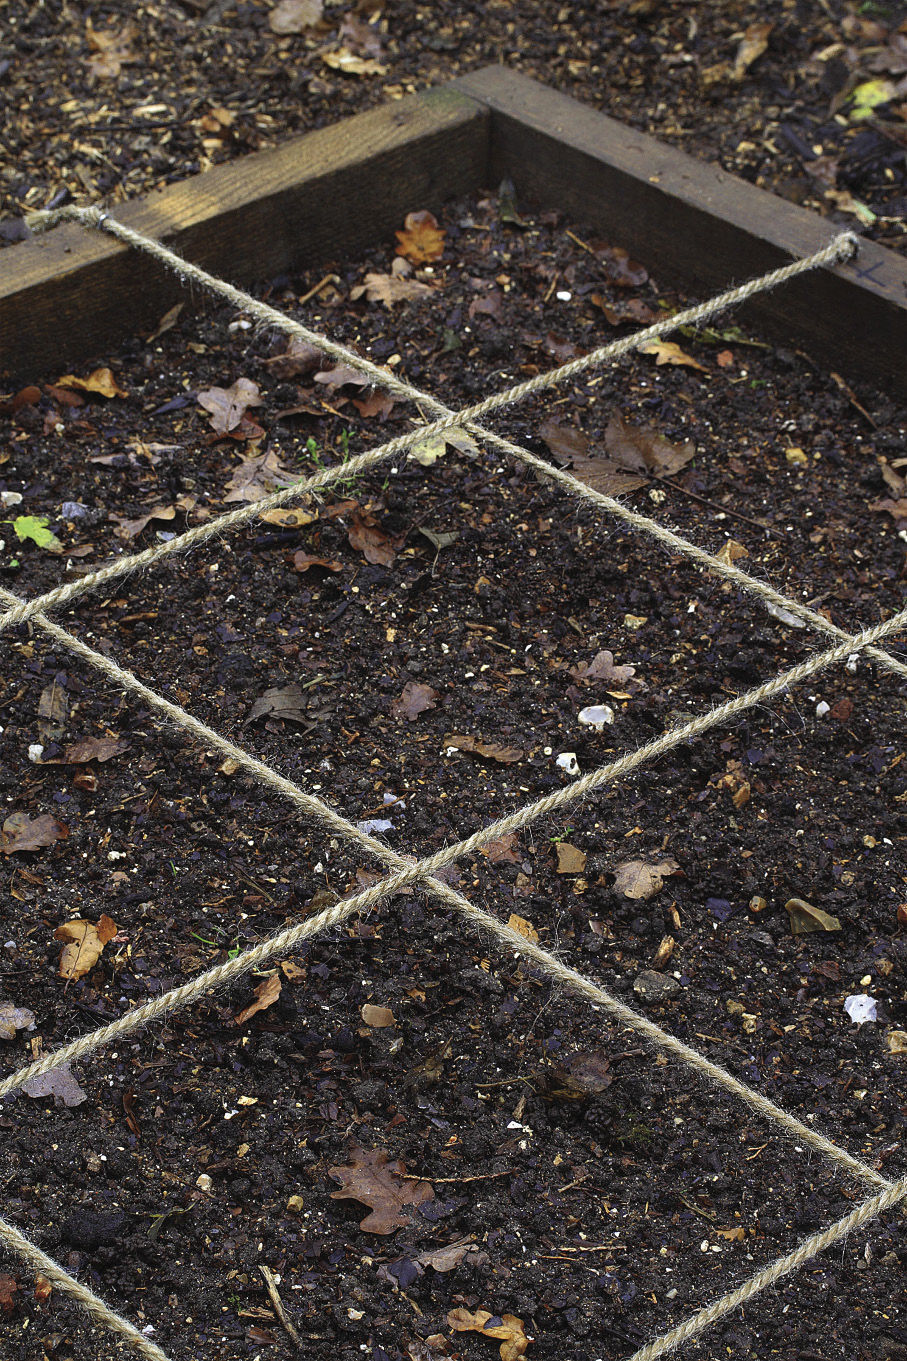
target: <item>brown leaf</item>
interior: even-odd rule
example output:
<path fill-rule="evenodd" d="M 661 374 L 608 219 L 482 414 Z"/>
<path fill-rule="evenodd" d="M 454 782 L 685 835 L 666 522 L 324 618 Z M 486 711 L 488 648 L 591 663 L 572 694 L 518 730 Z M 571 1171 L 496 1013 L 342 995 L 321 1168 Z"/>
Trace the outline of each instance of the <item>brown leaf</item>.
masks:
<path fill-rule="evenodd" d="M 449 1311 L 447 1318 L 448 1326 L 458 1332 L 473 1331 L 490 1338 L 501 1341 L 500 1351 L 501 1361 L 518 1361 L 525 1353 L 531 1339 L 525 1333 L 523 1322 L 518 1318 L 509 1314 L 497 1317 L 486 1310 L 479 1310 L 473 1313 L 462 1307 Z"/>
<path fill-rule="evenodd" d="M 630 860 L 622 862 L 615 867 L 614 891 L 626 898 L 636 900 L 644 900 L 654 897 L 663 887 L 664 878 L 681 872 L 678 862 L 672 858 L 666 858 L 656 861 Z"/>
<path fill-rule="evenodd" d="M 640 287 L 648 281 L 648 273 L 642 265 L 631 259 L 626 251 L 620 248 L 607 245 L 600 245 L 595 248 L 594 253 L 609 281 L 618 287 L 633 288 Z"/>
<path fill-rule="evenodd" d="M 377 389 L 374 389 L 361 399 L 352 398 L 352 403 L 364 418 L 369 419 L 377 418 L 382 424 L 392 413 L 396 404 L 393 398 L 388 394 Z"/>
<path fill-rule="evenodd" d="M 22 1083 L 22 1090 L 29 1096 L 35 1099 L 53 1095 L 56 1106 L 76 1107 L 87 1100 L 87 1094 L 81 1087 L 75 1078 L 69 1064 L 62 1064 L 48 1073 L 39 1075 Z"/>
<path fill-rule="evenodd" d="M 319 516 L 297 507 L 291 509 L 277 508 L 261 512 L 257 517 L 261 522 L 275 525 L 285 528 L 299 528 L 314 522 Z"/>
<path fill-rule="evenodd" d="M 890 513 L 893 519 L 899 524 L 907 519 L 907 498 L 900 498 L 896 500 L 888 498 L 868 504 L 868 509 L 875 513 Z"/>
<path fill-rule="evenodd" d="M 395 1016 L 390 1008 L 367 1003 L 362 1006 L 360 1014 L 365 1025 L 372 1028 L 386 1028 L 395 1024 Z"/>
<path fill-rule="evenodd" d="M 339 40 L 357 54 L 378 59 L 383 55 L 381 33 L 376 27 L 364 22 L 354 14 L 348 13 L 344 18 L 339 31 Z"/>
<path fill-rule="evenodd" d="M 236 1015 L 233 1022 L 237 1025 L 242 1025 L 253 1016 L 274 1004 L 281 994 L 282 984 L 279 974 L 275 971 L 254 988 L 255 1000 Z"/>
<path fill-rule="evenodd" d="M 85 737 L 67 746 L 61 757 L 42 764 L 85 764 L 93 760 L 103 763 L 130 749 L 129 740 L 107 737 L 103 738 Z"/>
<path fill-rule="evenodd" d="M 368 376 L 359 370 L 347 365 L 338 365 L 331 369 L 319 371 L 314 376 L 314 381 L 327 387 L 329 394 L 333 395 L 336 391 L 346 386 L 361 387 L 371 387 L 372 381 Z"/>
<path fill-rule="evenodd" d="M 398 241 L 397 254 L 405 257 L 417 265 L 430 263 L 443 256 L 445 233 L 432 213 L 424 210 L 410 213 L 406 216 L 403 230 L 395 233 Z"/>
<path fill-rule="evenodd" d="M 638 346 L 639 353 L 655 355 L 656 359 L 656 366 L 671 365 L 686 366 L 702 372 L 707 373 L 707 368 L 687 354 L 676 344 L 676 343 L 654 340 Z"/>
<path fill-rule="evenodd" d="M 14 1039 L 18 1030 L 29 1030 L 34 1028 L 36 1019 L 34 1013 L 28 1009 L 17 1007 L 9 1002 L 0 1002 L 0 1039 L 9 1040 Z"/>
<path fill-rule="evenodd" d="M 634 298 L 610 302 L 597 293 L 592 293 L 588 300 L 595 306 L 599 308 L 610 325 L 616 326 L 628 322 L 647 325 L 658 319 L 658 314 L 642 301 Z"/>
<path fill-rule="evenodd" d="M 731 73 L 733 79 L 737 81 L 742 80 L 747 70 L 767 49 L 769 37 L 774 26 L 772 22 L 757 22 L 748 26 L 740 43 L 736 55 L 733 69 Z"/>
<path fill-rule="evenodd" d="M 395 560 L 397 547 L 400 541 L 383 531 L 372 516 L 355 512 L 351 517 L 348 529 L 348 540 L 352 548 L 361 552 L 369 563 L 385 566 L 391 566 Z"/>
<path fill-rule="evenodd" d="M 567 463 L 588 458 L 589 441 L 587 436 L 575 426 L 562 424 L 555 418 L 548 418 L 539 428 L 539 433 L 553 455 Z"/>
<path fill-rule="evenodd" d="M 322 53 L 322 61 L 332 69 L 336 70 L 345 75 L 362 76 L 374 75 L 379 76 L 386 74 L 387 67 L 375 60 L 360 57 L 348 48 L 342 47 L 335 51 Z"/>
<path fill-rule="evenodd" d="M 8 1317 L 12 1315 L 16 1307 L 15 1295 L 20 1289 L 17 1279 L 6 1273 L 0 1273 L 0 1316 Z"/>
<path fill-rule="evenodd" d="M 544 1073 L 544 1095 L 550 1099 L 571 1100 L 575 1101 L 586 1100 L 606 1090 L 613 1081 L 608 1058 L 598 1051 L 587 1050 L 574 1054 L 565 1059 L 562 1065 L 551 1065 Z"/>
<path fill-rule="evenodd" d="M 508 862 L 513 863 L 519 863 L 521 858 L 518 848 L 518 833 L 511 833 L 499 838 L 488 841 L 481 848 L 481 854 L 492 863 Z"/>
<path fill-rule="evenodd" d="M 315 346 L 297 336 L 292 336 L 289 341 L 285 350 L 265 360 L 266 365 L 276 378 L 284 380 L 304 375 L 320 368 L 324 361 L 324 354 Z"/>
<path fill-rule="evenodd" d="M 39 850 L 69 836 L 69 827 L 50 815 L 46 814 L 33 818 L 22 812 L 12 813 L 4 822 L 0 836 L 0 853 L 10 855 L 18 852 Z"/>
<path fill-rule="evenodd" d="M 268 21 L 271 31 L 281 36 L 299 33 L 319 23 L 323 14 L 323 0 L 282 0 L 269 12 Z"/>
<path fill-rule="evenodd" d="M 198 392 L 196 399 L 199 405 L 210 413 L 210 425 L 217 434 L 226 435 L 238 428 L 248 408 L 263 404 L 258 385 L 250 380 L 240 377 L 227 389 L 214 387 Z"/>
<path fill-rule="evenodd" d="M 444 750 L 453 749 L 505 764 L 517 763 L 524 758 L 524 752 L 520 749 L 503 745 L 495 742 L 487 742 L 465 735 L 454 734 L 445 738 L 443 744 Z"/>
<path fill-rule="evenodd" d="M 93 53 L 87 63 L 89 74 L 96 79 L 114 78 L 120 74 L 123 65 L 137 62 L 138 58 L 132 47 L 138 31 L 133 24 L 125 24 L 121 30 L 94 30 L 90 17 L 86 22 L 86 36 Z"/>
<path fill-rule="evenodd" d="M 722 546 L 717 555 L 719 560 L 729 566 L 734 564 L 737 559 L 748 557 L 748 550 L 741 544 L 733 539 L 729 538 Z"/>
<path fill-rule="evenodd" d="M 611 650 L 602 650 L 588 663 L 582 663 L 577 667 L 571 668 L 570 674 L 579 681 L 598 681 L 609 682 L 619 685 L 625 684 L 634 677 L 636 667 L 629 665 L 615 665 Z"/>
<path fill-rule="evenodd" d="M 591 458 L 573 467 L 572 475 L 579 481 L 604 495 L 615 497 L 627 494 L 647 485 L 649 480 L 645 477 L 632 474 L 618 468 L 611 459 L 603 458 Z"/>
<path fill-rule="evenodd" d="M 281 465 L 277 452 L 269 449 L 265 454 L 253 456 L 244 460 L 227 483 L 227 494 L 223 498 L 224 502 L 253 502 L 261 499 L 279 487 L 283 487 L 298 479 Z"/>
<path fill-rule="evenodd" d="M 67 942 L 60 956 L 58 976 L 69 981 L 80 979 L 90 972 L 99 959 L 107 943 L 117 935 L 117 926 L 107 914 L 101 916 L 97 924 L 81 919 L 74 919 L 62 924 L 53 935 L 55 939 Z"/>
<path fill-rule="evenodd" d="M 293 682 L 285 686 L 268 689 L 254 702 L 245 721 L 247 724 L 261 717 L 273 717 L 285 721 L 301 723 L 308 723 L 307 706 L 308 701 L 305 693 L 297 683 Z"/>
<path fill-rule="evenodd" d="M 679 471 L 690 462 L 695 455 L 695 446 L 691 440 L 680 446 L 674 445 L 652 427 L 634 425 L 618 414 L 611 418 L 605 432 L 605 446 L 609 456 L 620 468 L 635 472 L 646 472 L 661 476 L 669 476 Z"/>
<path fill-rule="evenodd" d="M 342 1189 L 331 1193 L 332 1199 L 353 1199 L 368 1207 L 370 1212 L 359 1224 L 364 1232 L 387 1235 L 412 1223 L 412 1215 L 408 1207 L 415 1207 L 434 1199 L 434 1191 L 428 1182 L 408 1177 L 403 1163 L 398 1160 L 391 1161 L 387 1151 L 356 1148 L 351 1151 L 352 1163 L 347 1166 L 335 1166 L 328 1169 L 329 1175 L 341 1184 Z"/>
<path fill-rule="evenodd" d="M 842 930 L 840 919 L 817 908 L 805 900 L 796 897 L 788 900 L 784 905 L 789 917 L 792 934 L 796 935 L 823 931 L 833 932 Z"/>
<path fill-rule="evenodd" d="M 431 687 L 414 681 L 408 681 L 404 686 L 402 693 L 392 704 L 390 712 L 394 717 L 412 720 L 420 713 L 435 706 L 440 693 Z"/>
<path fill-rule="evenodd" d="M 303 573 L 313 567 L 320 567 L 333 573 L 342 572 L 343 564 L 336 560 L 330 560 L 311 555 L 302 550 L 297 550 L 293 555 L 292 559 L 294 568 L 297 572 Z"/>
<path fill-rule="evenodd" d="M 124 397 L 128 395 L 126 391 L 119 387 L 111 370 L 105 366 L 91 372 L 87 378 L 80 378 L 73 375 L 65 375 L 57 380 L 57 386 L 64 387 L 74 387 L 109 398 L 116 397 Z"/>
<path fill-rule="evenodd" d="M 363 284 L 354 286 L 350 292 L 350 299 L 355 300 L 364 295 L 369 302 L 380 302 L 390 309 L 397 302 L 412 300 L 428 296 L 437 290 L 417 280 L 408 279 L 392 274 L 383 274 L 375 272 L 367 272 Z"/>
<path fill-rule="evenodd" d="M 495 320 L 499 320 L 503 301 L 503 295 L 499 289 L 493 289 L 471 302 L 468 311 L 468 316 L 471 321 L 477 315 L 487 315 Z"/>
<path fill-rule="evenodd" d="M 35 1275 L 34 1294 L 35 1300 L 40 1303 L 46 1303 L 52 1294 L 53 1286 L 50 1280 L 41 1274 Z"/>
<path fill-rule="evenodd" d="M 556 873 L 561 874 L 575 874 L 582 873 L 585 868 L 587 858 L 585 852 L 569 843 L 561 841 L 556 843 L 557 865 Z"/>
<path fill-rule="evenodd" d="M 530 921 L 517 914 L 511 913 L 508 919 L 507 925 L 512 931 L 528 940 L 532 943 L 538 943 L 539 937 L 538 932 Z"/>

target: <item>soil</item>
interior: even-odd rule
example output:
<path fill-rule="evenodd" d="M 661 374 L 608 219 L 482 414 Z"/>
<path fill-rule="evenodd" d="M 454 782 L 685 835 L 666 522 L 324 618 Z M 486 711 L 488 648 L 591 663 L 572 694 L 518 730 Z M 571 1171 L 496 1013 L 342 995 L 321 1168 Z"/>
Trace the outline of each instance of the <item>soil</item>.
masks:
<path fill-rule="evenodd" d="M 617 1361 L 854 1206 L 867 1191 L 542 978 L 421 895 L 410 893 L 278 963 L 268 1006 L 243 1019 L 271 969 L 76 1067 L 76 1105 L 18 1093 L 1 1106 L 3 1213 L 177 1357 L 229 1361 L 297 1355 L 271 1304 L 259 1268 L 268 1267 L 311 1361 L 495 1357 L 497 1342 L 451 1327 L 453 1309 L 519 1318 L 539 1361 Z M 749 599 L 518 468 L 452 448 L 430 465 L 402 461 L 309 502 L 304 526 L 256 522 L 200 551 L 86 597 L 61 622 L 356 821 L 383 819 L 388 844 L 422 856 L 565 782 L 561 752 L 587 771 L 807 655 L 818 643 Z M 453 882 L 500 918 L 522 917 L 554 952 L 892 1177 L 902 1173 L 906 1028 L 903 691 L 895 677 L 860 660 L 723 729 L 453 869 Z M 188 978 L 366 882 L 378 868 L 329 838 L 27 628 L 14 635 L 3 696 L 0 776 L 8 814 L 53 815 L 68 833 L 42 849 L 5 856 L 1 997 L 36 1014 L 36 1028 L 2 1044 L 5 1071 Z M 880 393 L 848 390 L 802 355 L 743 334 L 725 317 L 712 330 L 674 338 L 698 369 L 640 354 L 493 419 L 496 429 L 584 475 L 619 418 L 696 454 L 670 478 L 646 481 L 628 499 L 715 551 L 732 540 L 749 554 L 740 564 L 854 629 L 900 608 L 905 570 L 904 523 L 896 518 L 905 414 Z M 8 519 L 45 516 L 63 555 L 9 530 L 0 558 L 5 583 L 25 597 L 221 511 L 249 458 L 269 456 L 289 475 L 333 463 L 409 428 L 414 409 L 323 376 L 336 366 L 286 360 L 287 340 L 214 303 L 83 367 L 110 369 L 121 394 L 106 398 L 45 373 L 5 408 L 0 482 Z M 390 274 L 396 242 L 310 275 L 268 281 L 260 295 L 458 406 L 600 343 L 612 330 L 603 309 L 675 307 L 685 300 L 554 211 L 535 213 L 488 196 L 447 209 L 443 256 L 411 277 L 430 291 L 390 309 L 352 294 L 368 274 Z M 893 1213 L 686 1347 L 690 1358 L 756 1354 L 791 1361 L 904 1361 L 907 1219 Z M 1 1296 L 9 1361 L 105 1361 L 120 1353 L 108 1335 L 6 1258 Z M 83 978 L 61 978 L 59 924 L 108 916 L 118 932 Z M 366 1203 L 334 1198 L 350 1168 L 382 1152 L 435 1192 L 417 1208 L 394 1200 L 405 1173 L 372 1173 Z M 197 396 L 244 379 L 259 386 L 260 402 L 222 438 Z M 633 899 L 619 889 L 621 864 L 675 862 L 659 892 Z M 841 926 L 795 936 L 786 903 L 796 896 Z M 875 998 L 878 1020 L 855 1025 L 843 1005 L 855 993 Z M 88 762 L 71 745 L 85 737 L 129 744 Z M 609 704 L 615 720 L 597 732 L 577 722 L 587 704 Z M 624 670 L 592 682 L 582 672 L 605 649 Z M 412 685 L 431 687 L 430 706 L 407 717 L 400 701 Z M 484 743 L 485 754 L 457 749 L 456 734 Z M 256 701 L 289 686 L 276 713 Z"/>
<path fill-rule="evenodd" d="M 0 242 L 22 239 L 24 212 L 68 200 L 115 203 L 228 160 L 500 59 L 628 123 L 891 246 L 903 247 L 907 186 L 907 37 L 903 4 L 746 0 L 610 0 L 562 5 L 559 0 L 486 0 L 474 5 L 455 0 L 338 3 L 334 0 L 246 0 L 160 0 L 126 8 L 117 3 L 49 5 L 0 0 L 0 28 L 8 36 L 0 60 L 0 84 L 6 108 L 0 162 Z"/>

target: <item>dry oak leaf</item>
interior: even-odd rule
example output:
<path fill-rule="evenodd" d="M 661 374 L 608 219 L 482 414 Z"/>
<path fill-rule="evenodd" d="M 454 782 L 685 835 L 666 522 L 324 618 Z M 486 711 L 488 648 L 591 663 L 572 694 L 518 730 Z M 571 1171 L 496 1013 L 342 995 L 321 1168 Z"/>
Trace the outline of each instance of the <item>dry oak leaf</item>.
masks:
<path fill-rule="evenodd" d="M 279 974 L 275 971 L 267 976 L 254 990 L 255 1000 L 234 1017 L 235 1025 L 242 1025 L 257 1013 L 268 1008 L 275 1003 L 281 994 L 282 984 Z"/>
<path fill-rule="evenodd" d="M 199 405 L 209 413 L 211 427 L 217 434 L 226 435 L 238 428 L 248 408 L 262 404 L 259 386 L 252 381 L 240 376 L 228 389 L 214 387 L 198 392 L 196 398 Z"/>
<path fill-rule="evenodd" d="M 22 1090 L 29 1096 L 35 1099 L 53 1095 L 55 1105 L 63 1105 L 67 1107 L 75 1107 L 87 1100 L 87 1094 L 81 1087 L 75 1078 L 69 1064 L 62 1064 L 45 1074 L 41 1074 L 22 1083 Z"/>
<path fill-rule="evenodd" d="M 473 1331 L 487 1337 L 501 1342 L 500 1351 L 501 1361 L 518 1361 L 525 1353 L 532 1339 L 526 1335 L 522 1320 L 510 1314 L 496 1316 L 486 1310 L 479 1310 L 473 1313 L 460 1307 L 449 1312 L 447 1318 L 448 1326 L 458 1332 Z"/>
<path fill-rule="evenodd" d="M 677 861 L 672 858 L 665 858 L 657 861 L 630 860 L 622 862 L 615 867 L 614 890 L 626 898 L 634 900 L 646 900 L 655 896 L 662 888 L 666 877 L 681 873 L 681 868 Z"/>
<path fill-rule="evenodd" d="M 364 283 L 353 287 L 350 292 L 350 299 L 355 300 L 364 295 L 369 302 L 380 302 L 390 309 L 396 302 L 407 301 L 428 296 L 435 292 L 429 285 L 394 274 L 383 274 L 369 271 L 365 276 Z"/>
<path fill-rule="evenodd" d="M 434 1199 L 434 1191 L 428 1182 L 408 1177 L 403 1162 L 392 1160 L 386 1151 L 355 1148 L 351 1151 L 352 1163 L 347 1166 L 335 1166 L 328 1169 L 330 1176 L 341 1184 L 342 1189 L 331 1193 L 332 1199 L 353 1199 L 368 1207 L 370 1212 L 359 1224 L 363 1231 L 386 1236 L 413 1222 L 410 1209 Z"/>
<path fill-rule="evenodd" d="M 493 742 L 487 742 L 465 735 L 454 734 L 444 738 L 443 747 L 445 754 L 453 750 L 475 755 L 504 764 L 512 764 L 521 761 L 525 753 L 520 749 Z"/>
<path fill-rule="evenodd" d="M 56 385 L 60 387 L 73 387 L 109 398 L 128 396 L 127 392 L 119 386 L 111 370 L 105 366 L 92 371 L 87 378 L 82 378 L 69 374 L 58 379 Z"/>
<path fill-rule="evenodd" d="M 589 663 L 582 663 L 575 668 L 571 668 L 570 673 L 576 680 L 585 682 L 600 681 L 623 685 L 634 677 L 636 668 L 631 665 L 615 665 L 611 650 L 600 650 Z"/>
<path fill-rule="evenodd" d="M 270 12 L 267 20 L 271 31 L 280 36 L 300 33 L 303 29 L 319 24 L 324 10 L 322 0 L 281 0 Z"/>
<path fill-rule="evenodd" d="M 655 340 L 639 346 L 639 352 L 656 356 L 656 366 L 671 365 L 685 366 L 706 373 L 708 369 L 683 351 L 676 343 Z"/>
<path fill-rule="evenodd" d="M 348 530 L 348 540 L 352 548 L 362 552 L 368 562 L 376 565 L 391 566 L 395 560 L 397 548 L 401 541 L 384 532 L 371 515 L 356 512 L 351 518 Z"/>
<path fill-rule="evenodd" d="M 503 862 L 520 863 L 520 855 L 518 851 L 518 834 L 514 832 L 496 839 L 488 841 L 481 848 L 481 854 L 488 859 L 490 863 L 499 863 Z"/>
<path fill-rule="evenodd" d="M 817 908 L 804 899 L 794 897 L 788 900 L 784 906 L 789 916 L 792 934 L 797 935 L 822 931 L 833 932 L 842 930 L 840 919 Z"/>
<path fill-rule="evenodd" d="M 34 1029 L 36 1017 L 30 1009 L 18 1007 L 8 1002 L 1 1002 L 0 1007 L 0 1039 L 9 1040 L 14 1039 L 18 1030 L 29 1030 Z"/>
<path fill-rule="evenodd" d="M 423 210 L 409 213 L 405 218 L 403 230 L 395 233 L 398 241 L 397 254 L 405 257 L 416 265 L 430 263 L 442 257 L 444 247 L 445 231 L 431 212 Z"/>
<path fill-rule="evenodd" d="M 608 455 L 615 464 L 625 470 L 658 476 L 671 476 L 687 465 L 695 455 L 695 444 L 690 440 L 681 445 L 674 445 L 651 426 L 636 426 L 617 413 L 610 420 L 605 432 L 604 442 Z"/>
<path fill-rule="evenodd" d="M 404 686 L 402 693 L 393 703 L 391 707 L 391 714 L 396 717 L 411 720 L 415 719 L 420 713 L 428 709 L 434 708 L 439 697 L 439 693 L 431 687 L 414 681 L 408 681 Z"/>
<path fill-rule="evenodd" d="M 53 935 L 55 939 L 67 942 L 60 956 L 58 975 L 70 981 L 82 978 L 94 967 L 103 952 L 105 945 L 117 935 L 118 928 L 111 918 L 104 913 L 96 924 L 83 919 L 75 919 L 62 924 Z"/>
<path fill-rule="evenodd" d="M 575 874 L 582 873 L 585 868 L 587 856 L 585 852 L 569 843 L 561 841 L 556 843 L 557 864 L 556 873 L 561 874 Z"/>
<path fill-rule="evenodd" d="M 227 494 L 222 498 L 225 503 L 258 501 L 277 488 L 286 486 L 296 480 L 290 472 L 283 467 L 276 452 L 269 449 L 265 454 L 253 456 L 244 460 L 227 483 Z"/>
<path fill-rule="evenodd" d="M 33 818 L 22 812 L 12 813 L 4 822 L 0 834 L 0 853 L 10 855 L 18 852 L 39 850 L 69 836 L 69 827 L 47 813 Z"/>
<path fill-rule="evenodd" d="M 307 706 L 308 698 L 297 682 L 290 682 L 287 686 L 269 688 L 254 702 L 245 721 L 249 723 L 257 719 L 271 717 L 287 722 L 308 723 Z"/>

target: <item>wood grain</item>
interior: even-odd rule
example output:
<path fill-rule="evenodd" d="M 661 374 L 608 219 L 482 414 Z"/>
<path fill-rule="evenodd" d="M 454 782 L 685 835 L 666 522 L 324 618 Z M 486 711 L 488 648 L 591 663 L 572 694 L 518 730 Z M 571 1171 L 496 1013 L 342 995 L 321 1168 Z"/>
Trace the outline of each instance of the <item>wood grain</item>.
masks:
<path fill-rule="evenodd" d="M 702 298 L 822 248 L 842 227 L 620 123 L 518 73 L 501 67 L 486 67 L 452 83 L 490 108 L 492 115 L 491 174 L 494 182 L 508 174 L 524 201 L 559 208 L 640 259 L 664 287 L 681 286 Z M 813 272 L 751 302 L 736 314 L 849 379 L 864 379 L 899 399 L 907 399 L 907 261 L 894 252 L 865 240 L 855 261 Z"/>

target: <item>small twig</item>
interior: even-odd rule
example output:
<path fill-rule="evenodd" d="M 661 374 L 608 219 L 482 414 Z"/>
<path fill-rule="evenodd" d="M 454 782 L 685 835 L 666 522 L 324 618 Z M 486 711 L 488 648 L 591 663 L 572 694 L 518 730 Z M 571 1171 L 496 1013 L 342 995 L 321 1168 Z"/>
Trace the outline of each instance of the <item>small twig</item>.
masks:
<path fill-rule="evenodd" d="M 480 1180 L 493 1179 L 514 1175 L 515 1169 L 510 1169 L 505 1171 L 491 1174 L 479 1174 L 462 1178 L 443 1178 L 431 1177 L 432 1184 L 464 1184 Z"/>
<path fill-rule="evenodd" d="M 780 537 L 777 531 L 742 513 L 703 497 L 691 491 L 677 483 L 657 474 L 648 474 L 651 479 L 685 495 L 706 507 L 749 524 L 766 534 Z"/>
<path fill-rule="evenodd" d="M 283 1306 L 278 1293 L 275 1277 L 269 1268 L 264 1265 L 259 1265 L 259 1270 L 265 1282 L 267 1292 L 275 1312 L 282 1326 L 298 1350 L 302 1350 L 302 1340 L 289 1318 Z"/>
<path fill-rule="evenodd" d="M 331 273 L 324 276 L 316 285 L 303 295 L 297 298 L 297 305 L 303 304 L 319 293 L 329 284 L 335 284 L 339 282 L 339 277 L 335 274 Z"/>

